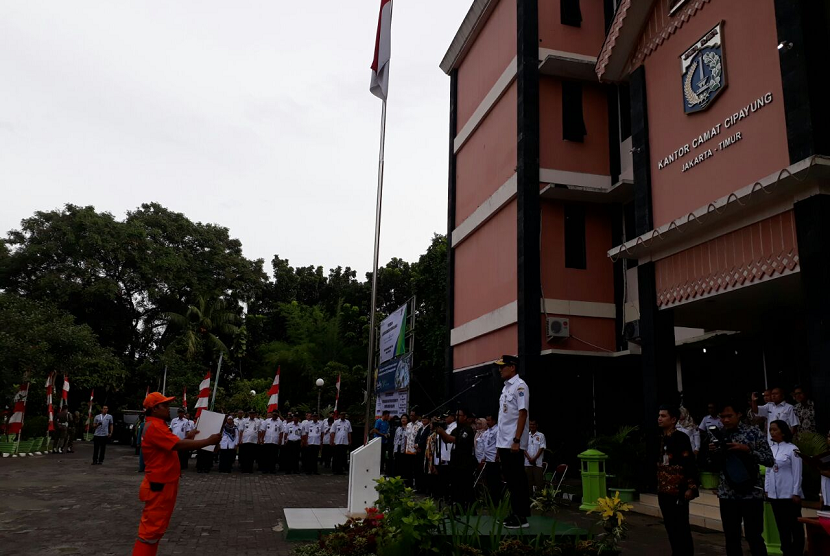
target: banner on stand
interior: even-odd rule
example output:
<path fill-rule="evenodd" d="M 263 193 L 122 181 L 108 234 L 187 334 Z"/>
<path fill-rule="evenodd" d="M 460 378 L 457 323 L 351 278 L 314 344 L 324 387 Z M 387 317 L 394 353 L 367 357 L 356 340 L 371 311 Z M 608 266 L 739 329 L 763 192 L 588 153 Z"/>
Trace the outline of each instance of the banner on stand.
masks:
<path fill-rule="evenodd" d="M 395 390 L 408 389 L 410 382 L 410 373 L 413 357 L 411 352 L 400 357 L 395 358 L 380 365 L 377 376 L 376 392 L 381 393 Z"/>
<path fill-rule="evenodd" d="M 407 305 L 403 305 L 388 317 L 381 322 L 380 331 L 380 358 L 379 360 L 381 364 L 393 358 L 404 354 L 405 350 L 405 339 L 406 327 Z"/>
<path fill-rule="evenodd" d="M 407 414 L 408 406 L 408 390 L 401 390 L 382 393 L 378 393 L 376 403 L 376 415 L 379 416 L 385 411 L 389 411 L 391 415 L 396 416 Z"/>

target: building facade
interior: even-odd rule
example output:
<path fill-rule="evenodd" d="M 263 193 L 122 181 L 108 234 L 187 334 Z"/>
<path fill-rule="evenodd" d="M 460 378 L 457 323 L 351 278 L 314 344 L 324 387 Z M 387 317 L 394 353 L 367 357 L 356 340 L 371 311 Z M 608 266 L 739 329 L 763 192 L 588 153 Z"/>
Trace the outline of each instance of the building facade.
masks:
<path fill-rule="evenodd" d="M 659 402 L 682 400 L 698 418 L 714 392 L 746 393 L 779 384 L 786 389 L 802 383 L 813 391 L 823 426 L 830 406 L 830 343 L 829 296 L 830 204 L 826 195 L 830 174 L 827 92 L 821 68 L 828 51 L 826 2 L 768 0 L 475 0 L 440 66 L 451 77 L 448 229 L 450 244 L 448 388 L 481 413 L 494 410 L 500 384 L 491 372 L 492 362 L 505 352 L 519 355 L 539 413 L 567 419 L 574 445 L 604 426 L 630 422 L 652 423 Z"/>

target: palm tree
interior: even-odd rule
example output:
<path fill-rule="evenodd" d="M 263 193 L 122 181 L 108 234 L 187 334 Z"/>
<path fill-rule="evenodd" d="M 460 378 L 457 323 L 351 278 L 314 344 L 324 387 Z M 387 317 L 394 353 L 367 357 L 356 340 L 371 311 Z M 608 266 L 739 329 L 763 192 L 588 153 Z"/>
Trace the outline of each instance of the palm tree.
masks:
<path fill-rule="evenodd" d="M 208 300 L 199 295 L 195 305 L 189 305 L 183 314 L 170 312 L 165 313 L 170 325 L 182 331 L 181 337 L 186 347 L 187 358 L 192 359 L 198 351 L 200 344 L 210 346 L 212 350 L 219 351 L 229 357 L 229 351 L 227 347 L 218 335 L 232 336 L 238 332 L 239 328 L 236 324 L 240 319 L 234 312 L 228 309 L 225 300 L 221 298 Z"/>

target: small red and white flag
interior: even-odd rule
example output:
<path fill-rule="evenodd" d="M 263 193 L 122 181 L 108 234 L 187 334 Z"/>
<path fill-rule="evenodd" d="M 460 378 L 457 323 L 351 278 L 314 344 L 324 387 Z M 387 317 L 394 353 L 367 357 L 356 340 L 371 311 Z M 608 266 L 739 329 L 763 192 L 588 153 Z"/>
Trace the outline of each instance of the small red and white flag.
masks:
<path fill-rule="evenodd" d="M 370 87 L 370 92 L 382 100 L 386 101 L 388 95 L 389 65 L 391 53 L 391 32 L 392 10 L 392 0 L 381 0 L 376 41 L 374 52 L 374 57 L 371 68 L 372 72 Z"/>
<path fill-rule="evenodd" d="M 90 425 L 92 421 L 92 409 L 94 397 L 94 389 L 91 389 L 90 398 L 88 404 L 88 418 L 86 424 L 86 433 L 90 432 L 89 431 Z"/>
<path fill-rule="evenodd" d="M 280 368 L 278 365 L 278 369 L 275 378 L 269 391 L 268 412 L 278 411 L 279 384 L 280 376 Z"/>
<path fill-rule="evenodd" d="M 46 390 L 47 403 L 48 421 L 48 431 L 54 431 L 54 422 L 53 401 L 52 399 L 54 384 L 55 373 L 54 372 L 47 375 Z"/>
<path fill-rule="evenodd" d="M 15 395 L 14 400 L 13 414 L 8 423 L 8 434 L 18 434 L 22 430 L 28 393 L 29 383 L 26 382 L 20 385 L 18 393 Z"/>
<path fill-rule="evenodd" d="M 199 393 L 196 405 L 195 404 L 196 412 L 196 419 L 198 420 L 202 410 L 208 408 L 208 401 L 210 394 L 210 388 L 211 374 L 209 370 L 199 387 Z"/>
<path fill-rule="evenodd" d="M 338 408 L 340 391 L 341 383 L 341 376 L 342 375 L 338 374 L 338 378 L 336 384 L 336 398 L 334 408 L 334 413 L 335 417 L 338 417 Z"/>
<path fill-rule="evenodd" d="M 64 375 L 64 379 L 62 389 L 62 394 L 60 406 L 62 409 L 64 405 L 68 405 L 68 394 L 70 389 L 70 385 L 68 375 Z"/>
<path fill-rule="evenodd" d="M 188 410 L 187 398 L 186 391 L 186 386 L 184 386 L 183 389 L 183 400 L 182 404 L 185 411 L 186 413 Z"/>

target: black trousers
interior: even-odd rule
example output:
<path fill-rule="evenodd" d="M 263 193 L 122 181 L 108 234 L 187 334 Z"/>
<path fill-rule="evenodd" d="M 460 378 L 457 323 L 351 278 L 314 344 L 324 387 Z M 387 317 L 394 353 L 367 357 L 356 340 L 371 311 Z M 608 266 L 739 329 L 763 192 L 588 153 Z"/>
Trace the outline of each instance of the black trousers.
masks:
<path fill-rule="evenodd" d="M 239 452 L 240 472 L 245 473 L 252 473 L 254 462 L 256 458 L 258 445 L 255 443 L 242 443 L 239 448 Z"/>
<path fill-rule="evenodd" d="M 300 450 L 301 440 L 296 440 L 294 441 L 289 441 L 282 447 L 281 451 L 284 455 L 284 465 L 280 467 L 287 473 L 299 473 L 299 466 Z"/>
<path fill-rule="evenodd" d="M 303 471 L 307 474 L 317 474 L 318 457 L 320 445 L 310 444 L 303 448 Z"/>
<path fill-rule="evenodd" d="M 767 551 L 765 543 L 762 537 L 763 527 L 763 499 L 741 499 L 737 500 L 721 499 L 719 501 L 721 518 L 725 537 L 726 556 L 742 556 L 741 535 L 742 537 L 741 525 L 743 521 L 745 536 L 750 548 L 751 556 L 767 556 Z"/>
<path fill-rule="evenodd" d="M 394 474 L 402 478 L 407 486 L 411 487 L 411 475 L 408 464 L 409 463 L 409 459 L 408 455 L 402 452 L 398 452 L 394 454 L 395 461 L 394 466 Z"/>
<path fill-rule="evenodd" d="M 520 450 L 514 453 L 508 448 L 499 448 L 498 453 L 501 465 L 501 470 L 507 484 L 507 488 L 510 493 L 511 506 L 513 514 L 518 517 L 525 518 L 530 517 L 530 505 L 528 488 L 526 476 L 524 469 L 524 452 Z"/>
<path fill-rule="evenodd" d="M 93 436 L 93 463 L 102 463 L 104 460 L 108 438 L 107 436 Z"/>
<path fill-rule="evenodd" d="M 797 520 L 801 517 L 801 506 L 795 503 L 790 499 L 770 500 L 777 527 L 779 532 L 782 552 L 784 556 L 788 556 L 792 555 L 799 556 L 803 556 L 805 545 L 805 538 L 804 525 Z"/>
<path fill-rule="evenodd" d="M 197 471 L 209 473 L 212 470 L 214 453 L 206 450 L 201 449 L 197 451 L 196 465 Z"/>
<path fill-rule="evenodd" d="M 347 459 L 347 453 L 348 445 L 335 445 L 333 448 L 333 456 L 332 469 L 333 473 L 338 474 L 344 473 L 345 471 Z"/>
<path fill-rule="evenodd" d="M 435 486 L 434 493 L 435 497 L 448 501 L 452 499 L 452 482 L 453 476 L 451 475 L 451 471 L 448 464 L 437 465 L 438 476 Z"/>
<path fill-rule="evenodd" d="M 499 463 L 493 462 L 487 462 L 485 465 L 485 475 L 484 475 L 490 499 L 493 505 L 497 507 L 501 503 L 502 495 L 504 488 L 504 484 Z"/>
<path fill-rule="evenodd" d="M 475 500 L 473 468 L 466 466 L 454 466 L 449 469 L 451 485 L 452 499 L 452 503 L 460 505 L 465 511 L 469 508 Z"/>
<path fill-rule="evenodd" d="M 413 483 L 415 488 L 418 492 L 423 494 L 428 492 L 427 482 L 424 470 L 425 459 L 423 453 L 409 454 L 410 462 L 409 464 Z"/>
<path fill-rule="evenodd" d="M 331 465 L 333 452 L 333 448 L 326 439 L 322 447 L 322 464 L 325 468 L 329 468 Z M 330 435 L 326 435 L 327 438 Z"/>
<path fill-rule="evenodd" d="M 279 450 L 279 445 L 272 443 L 267 443 L 260 446 L 261 459 L 259 468 L 262 473 L 268 473 L 272 474 L 276 472 L 276 468 L 278 460 Z"/>
<path fill-rule="evenodd" d="M 658 501 L 671 547 L 673 556 L 692 556 L 694 552 L 693 542 L 689 520 L 689 502 L 684 497 L 666 494 L 658 494 Z"/>
<path fill-rule="evenodd" d="M 191 451 L 179 451 L 177 452 L 180 463 L 180 470 L 184 470 L 188 469 L 188 460 L 190 459 Z"/>
<path fill-rule="evenodd" d="M 235 447 L 230 449 L 223 449 L 220 451 L 219 468 L 220 472 L 230 473 L 232 471 L 232 467 L 236 457 L 236 451 Z"/>

